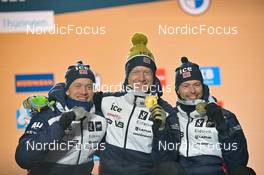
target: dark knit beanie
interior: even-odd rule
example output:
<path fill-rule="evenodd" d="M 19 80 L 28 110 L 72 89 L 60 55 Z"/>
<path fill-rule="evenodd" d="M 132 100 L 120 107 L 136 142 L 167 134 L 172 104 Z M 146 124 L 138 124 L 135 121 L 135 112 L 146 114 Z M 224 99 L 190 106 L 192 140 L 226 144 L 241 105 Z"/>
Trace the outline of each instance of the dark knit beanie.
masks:
<path fill-rule="evenodd" d="M 89 65 L 85 65 L 81 62 L 83 61 L 78 61 L 76 65 L 73 65 L 69 66 L 67 71 L 65 75 L 66 83 L 65 89 L 68 90 L 73 81 L 79 78 L 88 78 L 92 80 L 95 84 L 95 78 L 94 73 L 90 70 L 90 66 Z"/>
<path fill-rule="evenodd" d="M 181 59 L 182 65 L 175 70 L 176 74 L 175 85 L 176 94 L 178 90 L 180 85 L 184 82 L 191 80 L 197 80 L 201 82 L 203 85 L 203 79 L 202 74 L 200 70 L 198 65 L 194 63 L 187 61 L 189 60 L 185 57 L 182 57 Z"/>

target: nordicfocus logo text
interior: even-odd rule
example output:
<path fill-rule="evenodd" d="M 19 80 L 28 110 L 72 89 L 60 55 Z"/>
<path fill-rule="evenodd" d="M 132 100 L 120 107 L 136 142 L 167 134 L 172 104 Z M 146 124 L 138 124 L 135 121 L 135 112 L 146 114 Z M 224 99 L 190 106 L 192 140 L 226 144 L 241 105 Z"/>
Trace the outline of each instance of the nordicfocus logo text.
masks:
<path fill-rule="evenodd" d="M 158 147 L 160 151 L 168 151 L 179 150 L 180 147 L 182 147 L 187 149 L 188 146 L 189 150 L 190 150 L 201 149 L 199 150 L 206 149 L 216 151 L 226 150 L 227 151 L 236 151 L 238 148 L 238 144 L 236 142 L 232 143 L 223 143 L 225 144 L 219 143 L 209 144 L 199 143 L 189 144 L 187 147 L 187 144 L 174 143 L 165 141 L 164 142 L 160 141 L 159 142 L 159 147 Z"/>
<path fill-rule="evenodd" d="M 158 24 L 158 34 L 161 35 L 167 35 L 171 36 L 175 35 L 194 36 L 203 35 L 225 36 L 230 35 L 230 36 L 239 34 L 238 33 L 238 27 L 236 26 L 225 26 L 205 25 L 206 24 L 195 25 L 187 24 L 179 26 Z"/>
<path fill-rule="evenodd" d="M 73 140 L 61 142 L 55 140 L 52 142 L 48 143 L 44 143 L 32 141 L 27 141 L 26 143 L 26 147 L 27 151 L 47 151 L 45 150 L 54 151 L 58 151 L 75 150 L 104 150 L 105 148 L 105 144 L 103 143 L 93 143 L 95 142 L 82 143 L 82 144 L 77 141 L 79 140 Z"/>
<path fill-rule="evenodd" d="M 106 34 L 106 27 L 104 26 L 78 26 L 73 24 L 69 24 L 65 26 L 60 26 L 56 24 L 57 25 L 53 25 L 53 27 L 47 28 L 39 26 L 31 26 L 27 25 L 27 34 L 39 35 L 43 34 L 58 35 L 69 35 L 73 34 L 80 35 L 102 35 Z"/>

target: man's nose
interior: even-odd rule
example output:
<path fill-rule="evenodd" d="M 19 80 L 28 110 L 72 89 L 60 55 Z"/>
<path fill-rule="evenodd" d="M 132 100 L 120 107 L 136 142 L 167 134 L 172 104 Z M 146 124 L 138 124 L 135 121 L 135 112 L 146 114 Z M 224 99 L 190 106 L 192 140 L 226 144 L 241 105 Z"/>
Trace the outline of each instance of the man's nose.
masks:
<path fill-rule="evenodd" d="M 196 91 L 194 86 L 190 86 L 190 91 L 193 93 L 197 92 Z"/>
<path fill-rule="evenodd" d="M 81 91 L 82 94 L 87 94 L 87 88 L 84 86 L 82 86 Z"/>
<path fill-rule="evenodd" d="M 144 72 L 140 72 L 138 76 L 138 80 L 142 82 L 145 81 L 145 77 Z"/>

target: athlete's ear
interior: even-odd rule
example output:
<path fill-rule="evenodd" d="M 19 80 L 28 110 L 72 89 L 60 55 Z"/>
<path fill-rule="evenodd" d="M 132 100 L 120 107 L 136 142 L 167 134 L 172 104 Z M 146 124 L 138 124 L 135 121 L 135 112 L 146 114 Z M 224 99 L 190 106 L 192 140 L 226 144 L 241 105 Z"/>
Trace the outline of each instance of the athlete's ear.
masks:
<path fill-rule="evenodd" d="M 180 97 L 180 93 L 179 88 L 176 92 L 178 96 L 179 97 Z"/>

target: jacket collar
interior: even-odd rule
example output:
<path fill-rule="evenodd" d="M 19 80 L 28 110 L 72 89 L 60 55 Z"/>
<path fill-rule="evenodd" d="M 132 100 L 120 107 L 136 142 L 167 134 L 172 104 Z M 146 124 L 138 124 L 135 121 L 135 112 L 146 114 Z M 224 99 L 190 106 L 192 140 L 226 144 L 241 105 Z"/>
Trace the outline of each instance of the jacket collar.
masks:
<path fill-rule="evenodd" d="M 66 106 L 64 106 L 59 102 L 57 100 L 56 104 L 56 108 L 61 112 L 67 112 L 72 110 L 68 107 Z M 90 110 L 90 111 L 87 112 L 94 113 L 95 113 L 95 105 L 93 105 Z"/>
<path fill-rule="evenodd" d="M 132 105 L 134 105 L 134 104 L 138 107 L 146 107 L 145 104 L 145 99 L 148 94 L 147 94 L 143 92 L 138 92 L 130 91 L 126 93 L 124 97 L 127 102 Z"/>
<path fill-rule="evenodd" d="M 180 106 L 181 105 L 177 105 L 177 108 L 180 113 L 182 117 L 186 118 L 190 117 L 193 118 L 197 118 L 202 116 L 195 110 L 189 113 L 189 115 L 188 117 L 188 113 L 183 110 Z"/>

